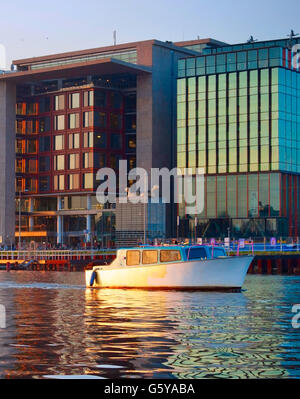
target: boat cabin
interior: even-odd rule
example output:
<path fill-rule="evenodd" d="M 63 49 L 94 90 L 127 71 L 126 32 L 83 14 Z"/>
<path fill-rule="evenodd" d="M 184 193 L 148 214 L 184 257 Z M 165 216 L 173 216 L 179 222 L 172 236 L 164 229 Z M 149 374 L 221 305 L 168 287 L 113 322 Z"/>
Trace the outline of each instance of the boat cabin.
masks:
<path fill-rule="evenodd" d="M 169 263 L 184 262 L 199 260 L 204 260 L 223 257 L 227 257 L 225 249 L 221 247 L 201 246 L 183 246 L 181 247 L 177 246 L 171 247 L 163 246 L 165 247 L 144 246 L 146 247 L 141 247 L 126 249 L 119 249 L 117 252 L 117 256 L 110 266 L 118 267 L 123 266 L 135 266 L 159 264 Z"/>

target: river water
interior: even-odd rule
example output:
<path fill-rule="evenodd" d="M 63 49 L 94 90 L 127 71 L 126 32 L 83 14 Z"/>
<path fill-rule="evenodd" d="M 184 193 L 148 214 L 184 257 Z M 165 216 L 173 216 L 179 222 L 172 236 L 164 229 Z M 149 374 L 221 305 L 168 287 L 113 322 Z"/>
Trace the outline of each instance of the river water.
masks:
<path fill-rule="evenodd" d="M 65 376 L 112 378 L 300 378 L 300 329 L 292 328 L 292 307 L 300 302 L 300 277 L 286 276 L 264 276 L 248 275 L 242 293 L 219 293 L 129 290 L 100 290 L 84 289 L 84 273 L 52 272 L 13 272 L 0 272 L 0 304 L 6 307 L 6 328 L 0 328 L 0 378 L 61 378 Z"/>

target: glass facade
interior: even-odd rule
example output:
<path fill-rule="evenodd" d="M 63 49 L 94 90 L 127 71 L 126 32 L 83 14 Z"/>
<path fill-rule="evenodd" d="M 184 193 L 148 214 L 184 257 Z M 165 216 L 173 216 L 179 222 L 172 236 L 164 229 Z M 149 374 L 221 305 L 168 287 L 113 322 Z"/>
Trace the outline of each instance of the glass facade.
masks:
<path fill-rule="evenodd" d="M 205 49 L 205 55 L 178 60 L 177 95 L 177 167 L 184 168 L 205 168 L 205 210 L 199 217 L 198 228 L 201 233 L 201 223 L 204 227 L 202 234 L 211 235 L 227 236 L 228 226 L 239 235 L 259 236 L 274 235 L 297 235 L 299 230 L 298 221 L 298 173 L 300 173 L 300 81 L 299 64 L 294 65 L 292 51 L 272 41 L 270 47 L 260 44 L 260 48 L 250 46 L 221 49 Z M 193 223 L 184 212 L 184 208 L 179 207 L 181 226 L 185 234 L 192 234 Z"/>

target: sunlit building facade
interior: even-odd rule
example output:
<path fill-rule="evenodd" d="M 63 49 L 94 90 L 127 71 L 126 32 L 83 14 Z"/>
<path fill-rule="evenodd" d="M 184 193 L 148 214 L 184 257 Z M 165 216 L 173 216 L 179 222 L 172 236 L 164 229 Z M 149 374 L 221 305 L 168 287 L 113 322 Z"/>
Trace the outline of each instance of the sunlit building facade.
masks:
<path fill-rule="evenodd" d="M 177 62 L 180 58 L 199 54 L 206 48 L 212 48 L 225 44 L 211 39 L 205 39 L 187 42 L 176 43 L 151 40 L 13 61 L 13 70 L 0 75 L 0 164 L 2 171 L 0 182 L 2 189 L 0 193 L 0 243 L 8 245 L 14 242 L 77 245 L 96 241 L 106 247 L 113 246 L 119 235 L 139 238 L 150 235 L 162 237 L 171 236 L 174 229 L 174 216 L 169 208 L 161 217 L 153 216 L 153 210 L 149 209 L 133 216 L 129 232 L 124 222 L 124 212 L 116 210 L 117 204 L 100 205 L 96 199 L 96 191 L 99 183 L 96 179 L 96 173 L 101 166 L 118 170 L 119 159 L 127 160 L 128 171 L 137 166 L 146 169 L 167 167 L 171 169 L 175 163 L 176 143 L 176 78 Z M 143 213 L 147 212 L 145 226 Z"/>
<path fill-rule="evenodd" d="M 204 168 L 205 174 L 205 205 L 202 213 L 195 218 L 186 215 L 184 206 L 179 206 L 178 213 L 180 218 L 179 235 L 186 236 L 223 237 L 230 234 L 236 237 L 298 236 L 300 232 L 299 206 L 300 180 L 300 83 L 299 64 L 292 49 L 299 39 L 259 42 L 233 46 L 220 47 L 216 49 L 204 49 L 202 56 L 180 59 L 178 65 L 177 94 L 177 167 Z"/>

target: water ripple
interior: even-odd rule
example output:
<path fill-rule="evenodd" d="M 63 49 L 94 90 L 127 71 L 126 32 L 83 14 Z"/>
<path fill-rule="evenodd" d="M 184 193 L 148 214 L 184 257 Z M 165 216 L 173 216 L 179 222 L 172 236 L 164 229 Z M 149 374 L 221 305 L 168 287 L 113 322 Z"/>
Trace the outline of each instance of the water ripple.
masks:
<path fill-rule="evenodd" d="M 300 301 L 300 277 L 260 276 L 247 276 L 243 293 L 213 293 L 164 291 L 86 290 L 83 285 L 84 277 L 82 273 L 28 272 L 5 273 L 0 273 L 0 303 L 6 306 L 7 328 L 0 330 L 0 377 L 5 378 L 157 378 L 300 378 L 300 333 L 291 326 L 291 307 Z"/>

